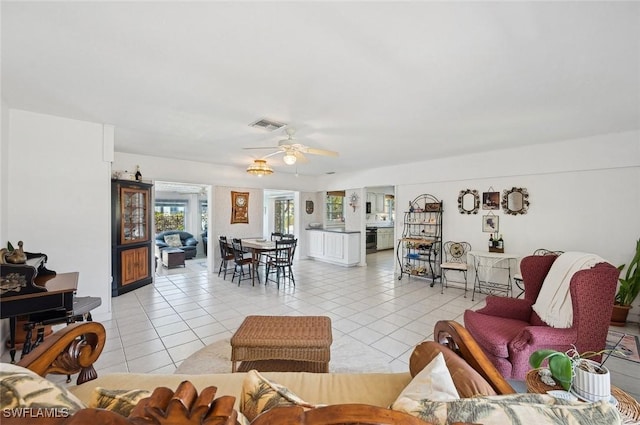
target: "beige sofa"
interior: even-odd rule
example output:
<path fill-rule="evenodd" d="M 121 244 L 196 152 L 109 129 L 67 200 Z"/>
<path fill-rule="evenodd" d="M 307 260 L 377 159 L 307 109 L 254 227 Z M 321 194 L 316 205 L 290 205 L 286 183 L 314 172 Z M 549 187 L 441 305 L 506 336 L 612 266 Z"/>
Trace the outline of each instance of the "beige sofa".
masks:
<path fill-rule="evenodd" d="M 404 373 L 324 374 L 297 372 L 263 372 L 263 376 L 285 386 L 303 399 L 314 404 L 328 404 L 361 403 L 384 407 L 388 407 L 412 379 L 409 372 Z M 199 391 L 208 386 L 216 386 L 218 395 L 231 395 L 236 397 L 235 408 L 238 409 L 242 386 L 246 373 L 191 375 L 163 375 L 122 373 L 106 375 L 80 385 L 68 389 L 82 401 L 88 405 L 95 387 L 110 389 L 145 389 L 151 391 L 157 387 L 167 387 L 175 390 L 182 381 L 189 380 Z"/>
<path fill-rule="evenodd" d="M 602 403 L 594 408 L 587 404 L 567 406 L 547 396 L 531 395 L 511 395 L 511 400 L 494 400 L 491 395 L 507 395 L 515 392 L 496 370 L 464 327 L 454 322 L 437 322 L 434 332 L 437 342 L 428 342 L 418 345 L 411 356 L 409 371 L 401 373 L 325 374 L 294 372 L 235 373 L 194 375 L 112 374 L 96 377 L 93 367 L 104 345 L 104 328 L 98 323 L 79 323 L 61 330 L 19 362 L 36 379 L 51 373 L 79 373 L 78 384 L 66 389 L 80 400 L 70 417 L 39 418 L 38 425 L 74 425 L 78 424 L 107 425 L 155 424 L 168 425 L 197 423 L 235 425 L 242 418 L 238 411 L 246 414 L 255 425 L 280 424 L 333 424 L 350 423 L 373 424 L 417 424 L 440 423 L 452 412 L 469 412 L 475 416 L 463 416 L 463 420 L 473 423 L 497 424 L 518 423 L 533 414 L 538 414 L 542 423 L 555 423 L 546 419 L 549 410 L 555 410 L 554 415 L 582 417 L 586 408 L 588 415 L 596 414 L 608 424 L 621 424 L 620 417 L 615 408 Z M 387 409 L 393 404 L 395 408 L 407 386 L 413 384 L 417 375 L 433 376 L 430 367 L 437 356 L 459 400 L 449 398 L 408 400 L 420 408 L 426 400 L 434 412 L 439 411 L 439 418 L 425 422 L 407 413 L 417 414 L 415 409 Z M 95 399 L 98 387 L 108 390 L 146 390 L 154 393 L 144 395 L 130 404 L 132 411 L 124 416 L 107 410 L 93 408 Z M 268 390 L 277 393 L 254 403 L 255 391 L 265 382 L 272 386 Z M 3 424 L 32 424 L 30 418 L 4 416 Z M 281 394 L 292 407 L 273 408 L 273 404 L 279 404 Z M 204 414 L 207 420 L 192 421 L 195 414 Z M 246 384 L 257 376 L 260 386 L 255 386 L 255 381 Z M 575 421 L 562 423 L 581 424 Z"/>

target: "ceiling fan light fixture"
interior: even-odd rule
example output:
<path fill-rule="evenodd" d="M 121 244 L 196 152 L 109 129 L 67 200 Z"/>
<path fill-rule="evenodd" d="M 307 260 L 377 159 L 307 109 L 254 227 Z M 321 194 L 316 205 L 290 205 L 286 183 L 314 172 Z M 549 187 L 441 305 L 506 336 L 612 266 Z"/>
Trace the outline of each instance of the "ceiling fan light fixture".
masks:
<path fill-rule="evenodd" d="M 267 165 L 266 160 L 256 159 L 253 164 L 252 164 L 246 169 L 247 173 L 261 177 L 265 175 L 273 174 L 273 169 Z"/>
<path fill-rule="evenodd" d="M 288 152 L 284 155 L 283 160 L 287 165 L 291 165 L 295 164 L 297 160 L 296 156 L 292 153 L 290 152 Z"/>

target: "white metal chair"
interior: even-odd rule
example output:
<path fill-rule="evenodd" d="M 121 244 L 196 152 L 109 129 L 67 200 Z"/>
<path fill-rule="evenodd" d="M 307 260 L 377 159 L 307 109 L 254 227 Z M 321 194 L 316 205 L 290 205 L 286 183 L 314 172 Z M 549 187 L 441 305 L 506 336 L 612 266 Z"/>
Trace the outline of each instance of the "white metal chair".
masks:
<path fill-rule="evenodd" d="M 514 298 L 518 298 L 524 294 L 524 289 L 523 278 L 521 272 L 517 272 L 519 273 L 514 274 L 513 279 L 516 286 L 521 292 Z M 536 249 L 532 255 L 556 255 L 558 256 L 564 253 L 564 251 L 553 251 L 546 249 Z"/>
<path fill-rule="evenodd" d="M 464 278 L 465 292 L 464 297 L 466 297 L 467 289 L 467 272 L 468 268 L 467 261 L 467 254 L 471 249 L 471 245 L 467 242 L 446 241 L 443 245 L 443 261 L 441 264 L 442 288 L 441 293 L 443 293 L 445 285 L 448 287 L 447 283 L 446 272 L 452 272 L 454 271 L 463 273 Z"/>

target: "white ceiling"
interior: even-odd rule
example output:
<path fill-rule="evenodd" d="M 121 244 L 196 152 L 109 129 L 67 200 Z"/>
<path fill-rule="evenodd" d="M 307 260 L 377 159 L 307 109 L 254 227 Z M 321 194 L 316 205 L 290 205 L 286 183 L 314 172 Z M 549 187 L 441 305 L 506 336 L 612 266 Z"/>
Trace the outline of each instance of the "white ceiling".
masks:
<path fill-rule="evenodd" d="M 543 143 L 640 128 L 640 2 L 134 2 L 2 2 L 2 96 L 9 107 L 116 125 L 116 151 L 243 166 L 269 151 L 245 150 L 241 147 L 273 146 L 283 137 L 282 131 L 270 133 L 247 126 L 263 116 L 295 126 L 299 141 L 312 147 L 340 151 L 339 159 L 314 156 L 297 168 L 300 174 L 339 172 L 522 145 Z M 277 156 L 268 159 L 277 172 L 296 172 Z"/>

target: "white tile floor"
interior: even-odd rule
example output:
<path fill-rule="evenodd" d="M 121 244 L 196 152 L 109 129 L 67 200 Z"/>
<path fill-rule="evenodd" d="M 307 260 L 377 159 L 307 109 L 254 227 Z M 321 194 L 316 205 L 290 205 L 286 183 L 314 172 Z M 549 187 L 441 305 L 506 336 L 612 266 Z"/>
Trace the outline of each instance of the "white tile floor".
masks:
<path fill-rule="evenodd" d="M 442 319 L 462 321 L 464 309 L 475 309 L 484 305 L 484 296 L 476 296 L 475 302 L 471 302 L 471 292 L 465 299 L 463 289 L 448 287 L 442 295 L 439 284 L 431 288 L 426 280 L 404 278 L 399 282 L 393 272 L 393 250 L 367 255 L 367 267 L 346 268 L 310 260 L 300 260 L 294 266 L 296 286 L 282 285 L 278 291 L 274 283 L 251 286 L 251 281 L 243 281 L 239 287 L 230 281 L 230 275 L 224 280 L 215 273 L 208 273 L 203 259 L 190 260 L 188 267 L 169 270 L 159 267 L 155 283 L 112 299 L 113 319 L 103 323 L 107 330 L 106 346 L 96 365 L 97 374 L 120 372 L 171 373 L 186 357 L 213 341 L 231 337 L 246 315 L 252 314 L 275 315 L 326 315 L 332 318 L 334 340 L 341 338 L 354 338 L 388 355 L 391 371 L 408 371 L 408 359 L 413 346 L 425 339 L 431 339 L 434 323 Z M 607 362 L 612 371 L 613 383 L 638 398 L 640 394 L 640 364 L 613 358 Z M 626 327 L 625 332 L 638 334 L 638 324 Z"/>

